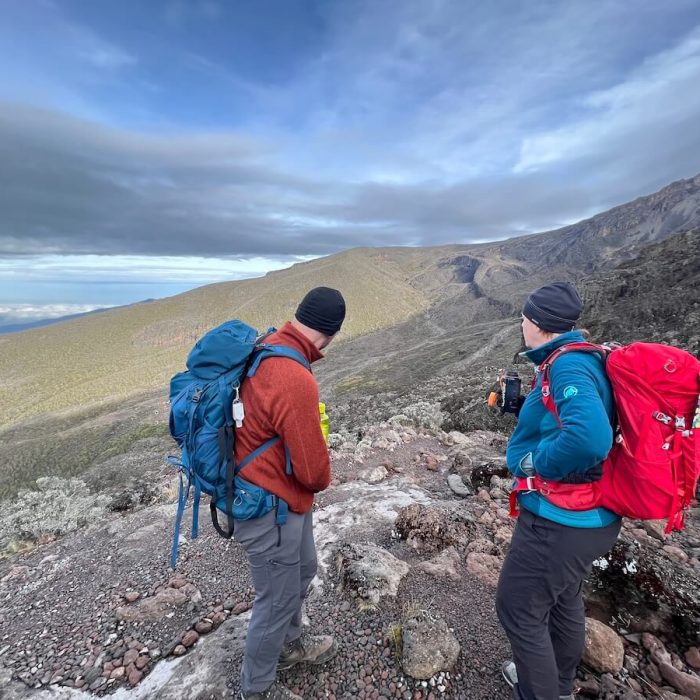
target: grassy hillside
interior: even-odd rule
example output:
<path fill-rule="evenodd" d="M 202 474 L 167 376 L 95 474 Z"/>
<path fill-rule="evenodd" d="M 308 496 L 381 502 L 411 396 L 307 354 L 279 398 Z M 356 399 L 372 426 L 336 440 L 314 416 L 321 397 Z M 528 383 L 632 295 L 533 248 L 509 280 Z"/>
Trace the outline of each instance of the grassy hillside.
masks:
<path fill-rule="evenodd" d="M 0 464 L 0 500 L 13 496 L 20 488 L 30 486 L 40 477 L 49 476 L 74 477 L 82 475 L 94 465 L 115 456 L 127 454 L 142 439 L 167 436 L 167 402 L 164 397 L 151 393 L 138 394 L 122 401 L 104 401 L 100 404 L 64 412 L 55 415 L 45 414 L 3 429 L 0 438 L 2 457 Z M 170 447 L 169 439 L 163 451 L 163 455 Z"/>
<path fill-rule="evenodd" d="M 428 307 L 430 299 L 411 285 L 407 277 L 412 271 L 411 255 L 391 254 L 376 250 L 354 250 L 339 255 L 298 265 L 257 279 L 206 286 L 172 298 L 117 310 L 15 335 L 0 338 L 0 422 L 6 426 L 42 413 L 59 411 L 166 385 L 170 375 L 182 367 L 189 347 L 206 330 L 230 318 L 241 318 L 261 329 L 280 324 L 293 316 L 297 304 L 307 290 L 320 284 L 341 288 L 348 299 L 348 318 L 342 336 L 348 338 L 401 322 Z"/>

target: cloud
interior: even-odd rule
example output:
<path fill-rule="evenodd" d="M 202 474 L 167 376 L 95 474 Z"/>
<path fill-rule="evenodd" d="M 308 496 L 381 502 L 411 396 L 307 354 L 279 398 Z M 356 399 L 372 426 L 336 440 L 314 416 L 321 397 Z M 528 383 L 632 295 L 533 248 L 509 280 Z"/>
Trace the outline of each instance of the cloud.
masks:
<path fill-rule="evenodd" d="M 691 32 L 685 40 L 673 48 L 647 60 L 624 81 L 609 88 L 581 97 L 581 112 L 585 117 L 560 128 L 533 135 L 524 140 L 519 161 L 513 171 L 522 173 L 541 170 L 561 162 L 567 163 L 588 159 L 621 159 L 623 163 L 636 163 L 640 160 L 660 166 L 670 156 L 679 157 L 693 169 L 698 167 L 697 147 L 700 140 L 696 126 L 700 121 L 700 91 L 696 88 L 700 82 L 700 27 Z M 692 156 L 684 155 L 690 148 Z"/>
<path fill-rule="evenodd" d="M 7 265 L 20 267 L 25 256 L 133 256 L 143 264 L 148 257 L 289 260 L 294 256 L 315 256 L 363 245 L 414 245 L 494 239 L 568 223 L 700 171 L 700 62 L 697 5 L 681 0 L 670 9 L 649 0 L 638 3 L 633 14 L 618 3 L 497 3 L 428 2 L 407 0 L 401 3 L 329 3 L 315 8 L 322 35 L 312 53 L 279 54 L 278 63 L 290 63 L 288 81 L 253 79 L 257 56 L 250 54 L 246 72 L 215 45 L 208 54 L 201 44 L 173 47 L 173 66 L 157 63 L 159 70 L 148 108 L 167 114 L 156 128 L 138 128 L 113 118 L 83 117 L 90 109 L 42 108 L 10 101 L 0 103 L 0 251 Z M 90 64 L 154 79 L 154 59 L 146 49 L 138 55 L 94 30 L 86 30 L 76 48 Z M 172 3 L 159 11 L 160 22 L 180 24 L 191 16 L 228 27 L 225 3 Z M 190 92 L 201 88 L 216 105 L 205 127 Z M 116 108 L 98 91 L 91 97 L 100 109 Z M 185 61 L 202 85 L 186 82 L 192 74 L 179 73 Z"/>
<path fill-rule="evenodd" d="M 303 243 L 304 232 L 289 225 L 287 235 L 278 235 L 285 227 L 270 215 L 309 197 L 314 192 L 310 182 L 277 171 L 261 163 L 261 151 L 254 141 L 227 135 L 208 135 L 157 137 L 120 131 L 49 112 L 4 104 L 0 109 L 0 151 L 7 166 L 0 171 L 0 206 L 5 214 L 0 222 L 0 253 L 13 254 L 46 252 L 72 254 L 237 255 L 283 255 L 327 253 L 335 247 L 332 243 Z"/>
<path fill-rule="evenodd" d="M 65 45 L 78 57 L 100 70 L 118 70 L 128 66 L 132 66 L 137 63 L 137 58 L 122 48 L 106 40 L 93 31 L 84 26 L 60 20 L 57 24 L 57 31 L 64 34 Z"/>
<path fill-rule="evenodd" d="M 55 284 L 70 278 L 71 283 L 91 285 L 107 283 L 111 284 L 158 285 L 173 283 L 196 286 L 235 279 L 242 279 L 264 275 L 268 271 L 282 269 L 295 263 L 310 260 L 310 256 L 291 256 L 272 259 L 257 257 L 246 258 L 174 257 L 118 255 L 23 255 L 20 260 L 9 258 L 0 258 L 0 282 L 12 283 L 19 275 L 25 283 Z"/>
<path fill-rule="evenodd" d="M 106 308 L 88 304 L 44 304 L 40 305 L 30 304 L 2 304 L 0 307 L 0 328 L 6 325 L 21 324 L 39 320 L 58 318 L 65 316 L 90 312 L 98 308 Z"/>
<path fill-rule="evenodd" d="M 114 47 L 102 45 L 103 46 L 93 45 L 81 51 L 79 55 L 94 65 L 99 68 L 114 69 L 130 65 L 136 62 L 135 58 L 129 54 Z"/>

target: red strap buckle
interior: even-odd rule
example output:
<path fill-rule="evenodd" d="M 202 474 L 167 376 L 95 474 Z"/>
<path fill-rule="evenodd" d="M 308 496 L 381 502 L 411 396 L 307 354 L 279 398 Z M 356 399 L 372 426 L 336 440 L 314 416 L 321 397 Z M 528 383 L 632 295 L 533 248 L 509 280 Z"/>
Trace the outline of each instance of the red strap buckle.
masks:
<path fill-rule="evenodd" d="M 517 496 L 520 493 L 537 491 L 535 476 L 529 476 L 527 477 L 520 477 L 516 478 L 516 483 L 509 496 L 510 514 L 511 517 L 518 517 L 519 511 Z"/>

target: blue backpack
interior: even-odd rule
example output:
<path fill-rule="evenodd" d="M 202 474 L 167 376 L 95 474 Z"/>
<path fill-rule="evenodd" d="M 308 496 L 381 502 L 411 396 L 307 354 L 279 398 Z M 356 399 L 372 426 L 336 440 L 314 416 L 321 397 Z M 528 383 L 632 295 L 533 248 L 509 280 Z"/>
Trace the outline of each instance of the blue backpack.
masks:
<path fill-rule="evenodd" d="M 210 510 L 214 527 L 221 536 L 229 539 L 233 534 L 234 519 L 250 519 L 260 517 L 277 507 L 277 526 L 283 525 L 287 519 L 288 506 L 283 500 L 239 476 L 240 470 L 281 439 L 275 436 L 260 446 L 237 465 L 234 459 L 235 433 L 235 419 L 241 417 L 242 407 L 239 400 L 240 386 L 245 377 L 253 376 L 264 359 L 275 356 L 293 359 L 310 370 L 309 362 L 298 352 L 285 346 L 265 344 L 264 339 L 273 329 L 264 336 L 259 335 L 255 329 L 240 321 L 233 319 L 210 331 L 197 342 L 189 354 L 186 363 L 188 369 L 173 376 L 170 383 L 170 433 L 181 449 L 181 458 L 169 456 L 167 461 L 178 468 L 180 479 L 178 503 L 170 565 L 175 569 L 181 522 L 191 487 L 193 492 L 192 538 L 197 538 L 199 505 L 202 491 L 210 496 Z M 291 458 L 285 446 L 287 475 L 292 473 Z M 226 529 L 219 525 L 218 510 L 227 517 Z"/>

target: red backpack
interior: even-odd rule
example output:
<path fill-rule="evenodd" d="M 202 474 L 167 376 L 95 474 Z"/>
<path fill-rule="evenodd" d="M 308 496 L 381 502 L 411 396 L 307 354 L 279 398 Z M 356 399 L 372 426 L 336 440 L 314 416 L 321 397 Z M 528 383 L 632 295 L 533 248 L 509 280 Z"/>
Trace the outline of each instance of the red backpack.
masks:
<path fill-rule="evenodd" d="M 540 366 L 543 403 L 560 422 L 550 387 L 550 368 L 559 356 L 569 352 L 592 352 L 602 355 L 613 391 L 616 411 L 616 440 L 603 465 L 603 475 L 599 481 L 588 484 L 566 484 L 544 480 L 538 476 L 516 480 L 511 502 L 512 512 L 517 515 L 516 496 L 518 492 L 537 491 L 555 505 L 570 510 L 585 510 L 602 506 L 622 516 L 634 519 L 668 519 L 666 533 L 684 528 L 684 513 L 694 497 L 700 471 L 700 361 L 687 352 L 665 345 L 636 342 L 628 346 L 615 348 L 587 343 L 573 343 L 556 349 Z"/>

